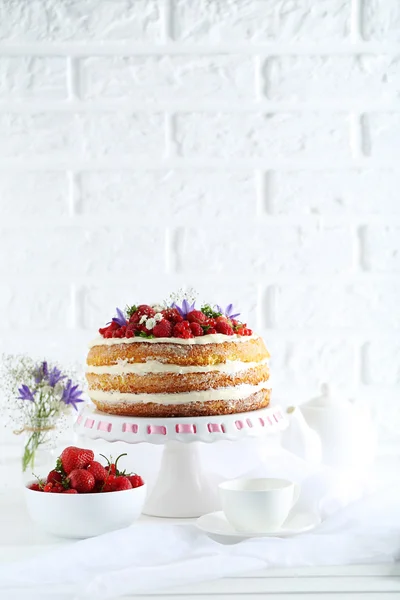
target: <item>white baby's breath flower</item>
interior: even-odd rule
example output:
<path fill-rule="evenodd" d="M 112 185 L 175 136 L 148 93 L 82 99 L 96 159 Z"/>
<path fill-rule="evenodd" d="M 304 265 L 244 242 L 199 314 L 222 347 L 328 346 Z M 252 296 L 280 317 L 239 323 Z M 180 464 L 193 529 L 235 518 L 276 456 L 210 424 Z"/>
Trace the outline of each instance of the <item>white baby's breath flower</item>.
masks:
<path fill-rule="evenodd" d="M 162 316 L 161 312 L 157 312 L 154 316 L 154 320 L 157 322 L 161 321 L 163 318 L 163 314 Z"/>
<path fill-rule="evenodd" d="M 156 322 L 155 318 L 148 318 L 146 322 L 146 328 L 149 330 L 153 329 L 156 324 Z"/>
<path fill-rule="evenodd" d="M 63 383 L 61 381 L 57 383 L 54 388 L 54 393 L 58 398 L 58 396 L 61 397 L 63 393 L 64 387 Z"/>
<path fill-rule="evenodd" d="M 140 319 L 139 324 L 144 324 L 142 323 L 146 322 L 147 318 L 147 315 L 142 315 L 142 317 Z"/>
<path fill-rule="evenodd" d="M 158 304 L 154 304 L 153 306 L 152 304 L 152 308 L 155 310 L 157 314 L 161 312 L 164 308 L 162 305 Z"/>

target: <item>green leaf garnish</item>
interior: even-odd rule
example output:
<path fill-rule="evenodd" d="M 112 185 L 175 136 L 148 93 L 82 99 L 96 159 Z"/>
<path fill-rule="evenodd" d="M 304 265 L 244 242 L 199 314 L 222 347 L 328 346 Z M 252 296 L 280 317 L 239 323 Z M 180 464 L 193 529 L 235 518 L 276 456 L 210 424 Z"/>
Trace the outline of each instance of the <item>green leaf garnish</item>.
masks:
<path fill-rule="evenodd" d="M 125 310 L 127 315 L 130 317 L 137 311 L 137 307 L 136 305 L 129 306 L 127 306 Z"/>
<path fill-rule="evenodd" d="M 206 304 L 201 307 L 201 312 L 207 316 L 209 318 L 216 318 L 222 315 L 222 313 L 214 310 L 209 304 Z"/>

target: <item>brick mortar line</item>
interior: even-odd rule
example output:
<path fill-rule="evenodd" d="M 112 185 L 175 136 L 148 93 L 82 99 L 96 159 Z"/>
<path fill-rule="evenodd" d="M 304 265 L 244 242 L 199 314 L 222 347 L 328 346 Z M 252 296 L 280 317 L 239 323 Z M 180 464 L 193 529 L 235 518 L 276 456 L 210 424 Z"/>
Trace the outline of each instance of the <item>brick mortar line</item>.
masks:
<path fill-rule="evenodd" d="M 76 61 L 73 57 L 68 57 L 67 60 L 66 72 L 67 86 L 67 101 L 72 102 L 79 101 L 80 93 L 80 71 L 77 66 Z"/>
<path fill-rule="evenodd" d="M 67 171 L 66 174 L 67 178 L 68 190 L 67 196 L 68 210 L 68 214 L 71 220 L 77 215 L 78 200 L 80 187 L 79 183 L 75 174 L 73 171 Z M 48 218 L 45 223 L 49 223 Z M 32 222 L 32 219 L 29 220 Z"/>
<path fill-rule="evenodd" d="M 267 192 L 265 184 L 265 178 L 266 174 L 261 170 L 256 170 L 254 173 L 255 195 L 254 202 L 255 200 L 255 209 L 256 219 L 261 218 L 266 214 L 268 214 L 268 201 Z"/>
<path fill-rule="evenodd" d="M 165 154 L 165 159 L 176 159 L 178 158 L 176 145 L 175 140 L 175 122 L 174 115 L 170 113 L 166 113 L 164 116 L 164 132 Z"/>
<path fill-rule="evenodd" d="M 380 112 L 395 113 L 400 113 L 400 102 L 370 102 L 366 99 L 356 99 L 346 102 L 323 100 L 316 102 L 288 102 L 254 98 L 254 102 L 239 102 L 235 103 L 212 101 L 199 102 L 187 101 L 173 101 L 154 103 L 126 98 L 122 99 L 107 99 L 87 100 L 75 97 L 59 100 L 29 100 L 19 99 L 17 104 L 14 99 L 0 100 L 0 113 L 29 114 L 48 112 L 94 114 L 113 113 L 117 111 L 127 115 L 137 113 L 152 115 L 166 112 L 182 114 L 198 113 L 213 114 L 218 113 L 233 114 L 250 114 L 291 113 L 296 114 L 305 113 L 314 113 L 329 114 L 333 112 L 347 114 L 357 111 L 364 114 Z"/>
<path fill-rule="evenodd" d="M 352 112 L 350 115 L 349 126 L 350 130 L 349 132 L 350 140 L 350 144 L 352 152 L 352 157 L 356 160 L 363 157 L 364 142 L 363 139 L 363 130 L 361 122 L 361 116 L 359 112 Z"/>
<path fill-rule="evenodd" d="M 29 171 L 61 171 L 72 170 L 77 172 L 92 170 L 103 170 L 107 171 L 124 170 L 141 170 L 158 171 L 167 169 L 188 170 L 199 169 L 203 170 L 222 171 L 238 170 L 243 171 L 261 170 L 270 171 L 318 171 L 327 170 L 337 172 L 345 170 L 383 170 L 398 171 L 398 161 L 396 156 L 391 160 L 366 157 L 355 159 L 350 158 L 340 163 L 313 158 L 302 160 L 291 159 L 271 160 L 267 158 L 243 159 L 219 159 L 215 158 L 197 159 L 181 157 L 150 159 L 146 160 L 133 153 L 121 155 L 99 157 L 73 156 L 56 158 L 50 154 L 38 158 L 34 156 L 22 156 L 14 158 L 0 158 L 0 173 L 4 170 Z"/>
<path fill-rule="evenodd" d="M 169 274 L 173 272 L 174 255 L 173 248 L 173 236 L 174 232 L 169 226 L 165 230 L 164 250 L 165 273 Z"/>
<path fill-rule="evenodd" d="M 359 382 L 364 385 L 368 385 L 368 375 L 367 362 L 366 357 L 367 343 L 360 343 L 359 350 L 359 361 L 358 365 L 359 375 Z"/>
<path fill-rule="evenodd" d="M 349 41 L 324 43 L 305 43 L 271 42 L 263 44 L 254 44 L 247 42 L 236 44 L 227 44 L 222 43 L 218 45 L 205 44 L 187 44 L 179 42 L 159 43 L 138 43 L 102 41 L 94 42 L 90 41 L 80 42 L 46 42 L 26 43 L 22 42 L 17 44 L 0 43 L 0 56 L 72 56 L 76 57 L 111 56 L 158 55 L 162 56 L 166 54 L 188 56 L 201 54 L 211 56 L 220 54 L 253 56 L 258 55 L 267 57 L 275 54 L 280 56 L 297 55 L 332 55 L 383 54 L 398 54 L 400 50 L 400 43 L 388 43 L 364 41 L 360 40 L 356 44 Z"/>
<path fill-rule="evenodd" d="M 315 228 L 322 230 L 330 228 L 348 228 L 351 232 L 351 228 L 368 226 L 373 227 L 400 227 L 400 214 L 388 212 L 381 214 L 366 213 L 362 215 L 349 213 L 341 215 L 329 213 L 311 215 L 305 214 L 288 215 L 275 212 L 266 212 L 263 208 L 263 212 L 256 210 L 253 218 L 249 217 L 247 221 L 248 226 L 273 227 Z M 75 188 L 72 194 L 68 194 L 69 215 L 67 217 L 47 218 L 44 226 L 42 217 L 30 217 L 26 219 L 19 217 L 7 217 L 6 225 L 0 225 L 0 231 L 12 229 L 16 227 L 21 228 L 25 227 L 29 228 L 33 226 L 41 228 L 55 227 L 83 229 L 92 229 L 110 226 L 108 216 L 99 217 L 88 212 L 84 214 L 77 199 L 79 195 L 79 185 L 74 183 Z M 163 223 L 167 227 L 174 224 L 179 227 L 185 227 L 187 221 L 186 217 L 180 219 L 173 215 Z M 208 217 L 203 217 L 196 220 L 196 227 L 200 229 L 204 228 L 211 229 Z M 228 214 L 224 220 L 231 226 L 237 222 L 235 216 L 231 221 Z M 250 198 L 258 205 L 258 200 L 256 194 Z M 237 227 L 243 229 L 243 224 L 237 224 Z M 69 197 L 75 195 L 74 201 Z"/>
<path fill-rule="evenodd" d="M 265 92 L 265 88 L 268 82 L 266 78 L 263 73 L 264 67 L 264 61 L 260 56 L 256 55 L 253 59 L 252 64 L 253 69 L 254 89 L 254 95 L 257 106 L 263 103 L 266 97 Z"/>
<path fill-rule="evenodd" d="M 73 282 L 70 287 L 70 296 L 69 309 L 67 329 L 76 329 L 78 322 L 77 318 L 78 304 L 77 299 L 78 301 L 77 295 L 78 291 L 75 284 Z"/>
<path fill-rule="evenodd" d="M 362 220 L 358 227 L 356 232 L 358 244 L 359 256 L 359 262 L 361 269 L 365 272 L 371 272 L 366 259 L 366 228 L 369 224 Z"/>
<path fill-rule="evenodd" d="M 361 21 L 362 15 L 361 0 L 351 0 L 350 30 L 350 38 L 353 44 L 357 44 L 362 43 L 362 25 Z"/>
<path fill-rule="evenodd" d="M 162 43 L 166 45 L 171 43 L 172 31 L 172 24 L 173 20 L 172 9 L 170 0 L 164 0 L 160 7 L 161 13 L 162 29 L 161 31 Z"/>
<path fill-rule="evenodd" d="M 265 271 L 265 274 L 259 274 L 255 277 L 241 278 L 241 284 L 251 284 L 255 282 L 265 281 L 266 276 L 268 276 L 269 288 L 274 289 L 283 287 L 287 289 L 300 284 L 319 288 L 331 286 L 334 281 L 335 286 L 340 285 L 344 287 L 365 284 L 379 284 L 390 285 L 394 283 L 400 288 L 398 272 L 386 273 L 380 273 L 372 271 L 366 271 L 334 273 L 328 276 L 323 274 L 307 275 L 297 275 L 293 273 L 282 275 Z M 121 276 L 108 276 L 106 284 L 99 283 L 98 276 L 76 275 L 72 283 L 85 287 L 89 285 L 100 288 L 104 286 L 115 285 L 121 285 Z M 183 279 L 191 279 L 190 275 L 185 271 L 177 269 L 172 259 L 173 268 L 168 273 L 163 271 L 161 275 L 166 279 L 170 277 L 178 280 Z M 27 282 L 38 287 L 42 287 L 43 282 L 48 281 L 48 277 L 43 275 L 39 277 L 28 272 L 24 274 L 23 285 Z M 176 250 L 182 242 L 178 235 L 184 234 L 184 227 L 178 227 L 171 230 L 171 240 L 176 246 L 171 256 L 176 258 Z M 203 282 L 209 285 L 216 280 L 215 273 L 204 271 L 197 273 L 196 278 L 200 280 L 200 286 Z M 66 284 L 71 283 L 71 276 L 52 276 L 51 283 Z M 15 275 L 7 275 L 7 283 L 21 286 L 21 271 Z M 238 283 L 233 274 L 225 275 L 226 283 Z M 151 274 L 155 274 L 152 269 Z M 377 331 L 381 331 L 378 326 Z"/>

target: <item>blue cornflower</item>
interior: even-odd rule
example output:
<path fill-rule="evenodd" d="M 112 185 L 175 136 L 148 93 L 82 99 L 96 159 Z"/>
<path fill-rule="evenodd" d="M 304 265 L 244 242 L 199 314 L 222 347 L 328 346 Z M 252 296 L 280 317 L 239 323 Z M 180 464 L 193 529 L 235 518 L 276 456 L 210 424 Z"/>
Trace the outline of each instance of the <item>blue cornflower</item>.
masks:
<path fill-rule="evenodd" d="M 54 387 L 60 381 L 66 378 L 66 376 L 61 374 L 61 371 L 56 367 L 55 367 L 49 372 L 48 377 L 48 382 L 49 386 Z"/>
<path fill-rule="evenodd" d="M 47 379 L 49 374 L 47 361 L 43 361 L 40 366 L 35 372 L 34 379 L 35 379 L 35 383 L 39 383 L 43 381 L 43 379 Z"/>
<path fill-rule="evenodd" d="M 217 305 L 217 309 L 220 313 L 224 314 L 227 317 L 231 319 L 233 319 L 240 315 L 240 313 L 233 313 L 234 309 L 233 308 L 233 304 L 229 304 L 224 310 L 221 306 Z"/>
<path fill-rule="evenodd" d="M 71 379 L 68 379 L 66 386 L 64 389 L 61 400 L 67 405 L 72 405 L 78 411 L 76 404 L 85 401 L 80 397 L 83 392 L 78 389 L 78 385 L 72 386 L 72 382 Z"/>
<path fill-rule="evenodd" d="M 115 322 L 122 327 L 122 326 L 127 325 L 127 321 L 123 312 L 117 307 L 116 309 L 117 315 L 117 317 L 115 317 L 111 320 L 114 322 Z"/>
<path fill-rule="evenodd" d="M 27 385 L 23 384 L 18 390 L 20 394 L 19 399 L 24 400 L 28 400 L 34 402 L 35 402 L 35 400 L 34 396 L 36 392 L 36 389 L 33 393 Z"/>
<path fill-rule="evenodd" d="M 190 305 L 188 301 L 184 299 L 181 307 L 179 306 L 174 302 L 171 307 L 176 308 L 176 309 L 182 317 L 186 317 L 187 316 L 189 312 L 193 311 L 195 307 L 195 302 L 194 302 Z"/>

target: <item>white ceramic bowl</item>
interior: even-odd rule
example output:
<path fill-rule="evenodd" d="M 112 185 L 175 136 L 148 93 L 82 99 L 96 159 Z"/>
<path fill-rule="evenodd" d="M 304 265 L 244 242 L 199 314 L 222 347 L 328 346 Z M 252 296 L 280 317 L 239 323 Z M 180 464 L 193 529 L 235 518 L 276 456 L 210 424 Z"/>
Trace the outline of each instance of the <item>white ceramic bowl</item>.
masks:
<path fill-rule="evenodd" d="M 84 538 L 98 535 L 131 525 L 141 514 L 146 497 L 147 487 L 145 484 L 139 487 L 128 490 L 104 493 L 74 494 L 47 493 L 34 491 L 25 486 L 24 493 L 28 512 L 33 521 L 48 533 L 67 538 Z"/>

